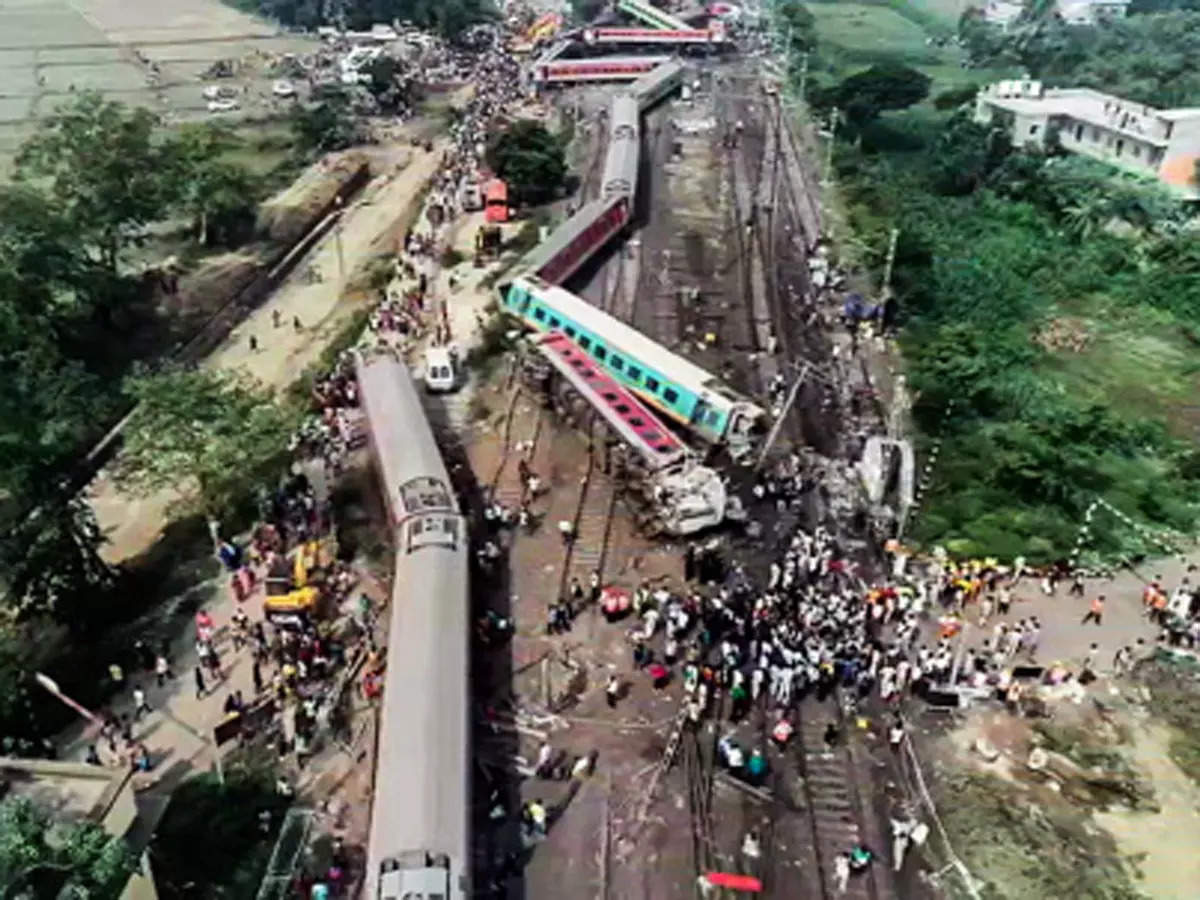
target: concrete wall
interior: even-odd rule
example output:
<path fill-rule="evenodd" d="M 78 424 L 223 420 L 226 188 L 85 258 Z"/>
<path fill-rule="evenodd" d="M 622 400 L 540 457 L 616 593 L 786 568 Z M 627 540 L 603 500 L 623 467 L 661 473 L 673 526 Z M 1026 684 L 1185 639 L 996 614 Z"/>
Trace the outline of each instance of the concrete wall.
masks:
<path fill-rule="evenodd" d="M 1197 183 L 1195 172 L 1197 160 L 1200 160 L 1200 118 L 1175 122 L 1166 152 L 1158 170 L 1159 177 L 1166 183 L 1194 198 L 1200 196 L 1200 187 Z"/>
<path fill-rule="evenodd" d="M 157 900 L 158 897 L 147 851 L 143 852 L 139 859 L 139 868 L 134 873 L 120 896 L 120 900 Z"/>

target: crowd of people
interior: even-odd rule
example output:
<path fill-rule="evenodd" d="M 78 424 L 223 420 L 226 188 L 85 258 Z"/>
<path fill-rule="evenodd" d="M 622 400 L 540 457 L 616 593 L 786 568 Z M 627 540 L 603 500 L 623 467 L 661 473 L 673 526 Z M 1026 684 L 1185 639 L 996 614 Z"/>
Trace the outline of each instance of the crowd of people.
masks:
<path fill-rule="evenodd" d="M 347 656 L 346 631 L 322 612 L 338 608 L 355 584 L 353 574 L 329 555 L 318 551 L 318 537 L 329 532 L 330 517 L 305 477 L 297 473 L 261 499 L 261 520 L 244 546 L 230 539 L 216 539 L 214 550 L 227 575 L 233 606 L 225 623 L 207 606 L 194 615 L 190 666 L 196 701 L 222 695 L 221 708 L 225 718 L 218 731 L 237 719 L 236 735 L 239 740 L 275 732 L 281 761 L 303 766 L 318 735 L 331 727 L 330 689 Z M 107 675 L 114 693 L 113 709 L 100 712 L 98 740 L 88 746 L 84 761 L 96 765 L 126 765 L 145 773 L 153 768 L 155 753 L 137 733 L 142 722 L 156 713 L 174 719 L 166 700 L 174 691 L 178 668 L 185 658 L 170 639 L 136 639 L 128 654 L 110 664 Z M 290 596 L 308 586 L 313 603 L 287 605 L 283 615 L 271 617 L 272 597 Z M 265 618 L 257 617 L 256 600 L 261 600 Z M 357 629 L 370 642 L 372 633 Z"/>

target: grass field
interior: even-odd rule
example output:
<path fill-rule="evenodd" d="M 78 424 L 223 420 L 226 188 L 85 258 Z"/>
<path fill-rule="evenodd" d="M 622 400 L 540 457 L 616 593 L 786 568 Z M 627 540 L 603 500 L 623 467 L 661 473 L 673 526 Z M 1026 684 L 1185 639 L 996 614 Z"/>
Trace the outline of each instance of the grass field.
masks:
<path fill-rule="evenodd" d="M 952 34 L 957 17 L 955 0 L 899 0 L 889 5 L 814 2 L 807 5 L 816 20 L 822 68 L 831 76 L 841 77 L 853 70 L 881 62 L 899 62 L 919 68 L 934 80 L 933 93 L 967 83 L 984 83 L 1014 74 L 1004 70 L 967 69 L 962 67 L 962 52 L 950 42 L 941 47 L 930 43 L 930 37 Z"/>
<path fill-rule="evenodd" d="M 234 83 L 242 93 L 242 111 L 223 118 L 237 127 L 241 117 L 255 121 L 273 118 L 284 110 L 271 94 L 270 60 L 282 53 L 311 54 L 317 42 L 300 36 L 280 34 L 274 25 L 228 7 L 217 0 L 18 0 L 0 3 L 0 32 L 4 37 L 0 61 L 0 179 L 6 176 L 16 149 L 42 119 L 79 90 L 94 89 L 132 106 L 144 106 L 164 115 L 172 123 L 210 119 L 202 92 L 207 82 L 199 75 L 216 60 L 233 60 L 240 64 Z M 249 122 L 244 129 L 253 139 L 259 127 Z M 155 79 L 146 59 L 158 66 Z M 269 159 L 260 167 L 269 169 L 276 159 Z"/>
<path fill-rule="evenodd" d="M 1078 322 L 1089 338 L 1082 351 L 1053 353 L 1045 366 L 1065 391 L 1111 407 L 1129 418 L 1149 416 L 1166 422 L 1178 437 L 1200 440 L 1200 371 L 1195 344 L 1184 331 L 1176 317 L 1147 306 L 1129 307 L 1102 295 L 1081 299 L 1073 309 L 1050 309 L 1049 316 L 1065 315 Z"/>

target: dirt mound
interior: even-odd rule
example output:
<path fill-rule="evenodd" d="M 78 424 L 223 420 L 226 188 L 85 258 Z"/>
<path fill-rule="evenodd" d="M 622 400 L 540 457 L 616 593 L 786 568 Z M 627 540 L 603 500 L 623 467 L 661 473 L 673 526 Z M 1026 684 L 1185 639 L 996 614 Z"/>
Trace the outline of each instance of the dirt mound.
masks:
<path fill-rule="evenodd" d="M 369 157 L 360 151 L 352 150 L 341 153 L 327 155 L 304 171 L 290 186 L 263 203 L 258 210 L 257 230 L 261 236 L 288 247 L 299 239 L 312 225 L 315 219 L 332 206 L 337 195 L 347 196 L 365 180 L 369 167 Z"/>
<path fill-rule="evenodd" d="M 1047 321 L 1034 337 L 1035 342 L 1050 352 L 1061 351 L 1079 353 L 1087 349 L 1093 339 L 1086 320 L 1070 317 L 1057 317 Z"/>
<path fill-rule="evenodd" d="M 185 316 L 208 316 L 248 285 L 262 268 L 262 262 L 257 255 L 244 253 L 230 252 L 207 259 L 199 268 L 180 279 L 176 313 Z"/>

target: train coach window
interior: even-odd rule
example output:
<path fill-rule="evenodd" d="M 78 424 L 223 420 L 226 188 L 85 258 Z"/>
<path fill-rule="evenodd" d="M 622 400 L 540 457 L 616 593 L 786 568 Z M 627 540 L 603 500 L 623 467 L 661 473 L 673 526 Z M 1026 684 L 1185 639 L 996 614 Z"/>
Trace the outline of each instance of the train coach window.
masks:
<path fill-rule="evenodd" d="M 568 337 L 575 339 L 577 332 L 572 326 L 567 325 L 564 330 Z"/>
<path fill-rule="evenodd" d="M 587 351 L 591 346 L 591 339 L 585 336 L 581 336 L 578 340 L 579 345 L 583 350 Z"/>
<path fill-rule="evenodd" d="M 623 360 L 618 356 L 614 354 L 610 361 L 610 366 L 617 371 L 622 371 L 624 367 Z"/>
<path fill-rule="evenodd" d="M 675 404 L 679 398 L 678 394 L 675 390 L 668 388 L 663 393 L 665 400 L 670 404 Z"/>
<path fill-rule="evenodd" d="M 534 318 L 539 321 L 544 321 L 546 316 L 543 308 L 539 307 L 534 310 Z"/>
<path fill-rule="evenodd" d="M 641 371 L 638 367 L 630 366 L 628 372 L 628 376 L 631 380 L 635 381 L 639 380 L 641 375 Z"/>
<path fill-rule="evenodd" d="M 647 375 L 645 382 L 647 389 L 653 392 L 657 392 L 661 384 L 654 378 Z"/>
<path fill-rule="evenodd" d="M 606 359 L 607 355 L 607 351 L 604 347 L 598 346 L 594 350 L 594 355 L 596 359 L 602 362 Z"/>
<path fill-rule="evenodd" d="M 717 412 L 713 411 L 708 413 L 707 420 L 707 425 L 711 427 L 716 427 L 719 417 Z"/>
<path fill-rule="evenodd" d="M 559 318 L 551 315 L 550 322 L 550 326 L 556 329 L 561 327 L 561 322 Z"/>

